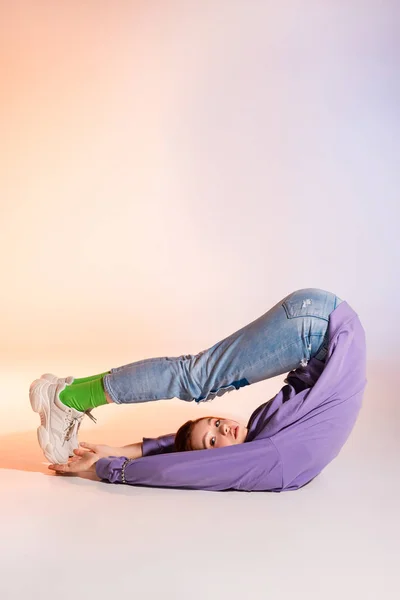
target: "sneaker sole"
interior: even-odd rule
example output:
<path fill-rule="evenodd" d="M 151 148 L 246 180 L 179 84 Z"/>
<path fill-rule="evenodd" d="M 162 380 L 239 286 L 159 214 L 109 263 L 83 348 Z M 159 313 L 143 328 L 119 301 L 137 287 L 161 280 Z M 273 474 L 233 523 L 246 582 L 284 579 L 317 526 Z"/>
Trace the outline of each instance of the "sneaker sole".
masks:
<path fill-rule="evenodd" d="M 50 408 L 48 399 L 41 390 L 43 383 L 41 379 L 33 381 L 29 389 L 29 394 L 32 410 L 40 415 L 41 423 L 37 430 L 37 438 L 40 446 L 47 460 L 48 460 L 53 464 L 63 464 L 67 462 L 69 454 L 67 456 L 59 452 L 52 442 L 48 424 L 50 420 Z"/>
<path fill-rule="evenodd" d="M 74 381 L 74 377 L 70 376 L 65 378 L 60 378 L 50 373 L 46 373 L 41 375 L 40 379 L 46 379 L 51 382 L 55 383 L 59 380 L 64 382 L 69 385 Z M 79 448 L 79 443 L 76 436 L 73 437 L 67 442 L 69 446 L 69 457 L 75 456 L 74 449 Z"/>

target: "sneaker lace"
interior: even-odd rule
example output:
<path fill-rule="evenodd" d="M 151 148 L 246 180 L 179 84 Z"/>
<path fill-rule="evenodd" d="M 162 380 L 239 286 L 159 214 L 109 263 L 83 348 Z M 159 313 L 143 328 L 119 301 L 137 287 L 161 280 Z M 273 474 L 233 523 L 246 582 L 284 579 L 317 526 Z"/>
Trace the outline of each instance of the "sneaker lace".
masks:
<path fill-rule="evenodd" d="M 79 417 L 73 417 L 71 413 L 66 413 L 64 419 L 63 436 L 64 440 L 63 441 L 63 445 L 67 441 L 69 441 L 74 431 L 76 426 L 76 434 L 78 433 L 81 423 L 83 419 L 86 415 L 93 421 L 97 424 L 97 420 L 91 413 L 92 408 L 87 410 L 83 412 L 85 413 Z"/>

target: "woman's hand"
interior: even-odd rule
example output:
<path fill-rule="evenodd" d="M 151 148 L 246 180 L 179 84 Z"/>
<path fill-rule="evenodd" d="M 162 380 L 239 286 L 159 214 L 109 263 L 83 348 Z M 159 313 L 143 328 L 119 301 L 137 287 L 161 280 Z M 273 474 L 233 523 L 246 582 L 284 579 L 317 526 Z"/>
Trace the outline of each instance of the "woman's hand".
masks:
<path fill-rule="evenodd" d="M 86 477 L 94 478 L 99 481 L 102 480 L 96 476 L 95 463 L 101 458 L 109 454 L 103 455 L 99 452 L 84 450 L 86 449 L 79 447 L 81 448 L 74 449 L 75 456 L 71 458 L 69 462 L 65 464 L 53 464 L 49 465 L 49 469 L 61 474 L 75 474 L 82 477 Z"/>
<path fill-rule="evenodd" d="M 120 447 L 114 447 L 106 445 L 90 444 L 92 443 L 81 442 L 80 445 L 82 447 L 98 454 L 102 457 L 107 457 L 112 456 L 121 457 L 123 456 L 130 459 L 136 459 L 142 457 L 143 453 L 142 446 L 142 442 L 139 442 L 124 446 Z"/>
<path fill-rule="evenodd" d="M 121 448 L 114 447 L 106 445 L 97 444 L 82 442 L 80 442 L 80 446 L 87 451 L 93 452 L 101 458 L 105 457 L 114 456 L 121 456 Z M 75 459 L 75 457 L 72 458 Z"/>

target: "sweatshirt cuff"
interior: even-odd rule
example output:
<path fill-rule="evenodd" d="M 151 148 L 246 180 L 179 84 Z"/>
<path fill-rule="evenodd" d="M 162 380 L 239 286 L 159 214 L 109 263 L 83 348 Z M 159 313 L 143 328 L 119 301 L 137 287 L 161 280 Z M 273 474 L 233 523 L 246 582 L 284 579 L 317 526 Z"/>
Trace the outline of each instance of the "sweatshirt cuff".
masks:
<path fill-rule="evenodd" d="M 109 481 L 111 483 L 122 483 L 122 475 L 121 477 L 122 467 L 123 463 L 127 460 L 127 457 L 114 457 L 112 456 L 99 459 L 95 464 L 96 475 L 103 480 Z"/>
<path fill-rule="evenodd" d="M 169 453 L 175 451 L 174 445 L 176 433 L 172 433 L 168 434 L 165 434 L 156 438 L 143 438 L 142 447 L 142 456 L 147 456 L 159 454 Z"/>
<path fill-rule="evenodd" d="M 143 438 L 142 447 L 142 456 L 146 456 L 159 453 L 160 451 L 159 442 L 158 444 L 157 438 Z"/>

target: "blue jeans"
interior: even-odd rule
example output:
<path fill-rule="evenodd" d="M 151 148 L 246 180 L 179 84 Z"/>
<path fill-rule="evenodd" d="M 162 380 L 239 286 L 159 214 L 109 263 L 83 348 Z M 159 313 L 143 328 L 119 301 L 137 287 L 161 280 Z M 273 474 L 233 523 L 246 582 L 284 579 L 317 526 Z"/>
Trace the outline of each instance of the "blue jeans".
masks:
<path fill-rule="evenodd" d="M 343 301 L 333 293 L 314 288 L 307 288 L 293 292 L 281 300 L 263 315 L 211 347 L 194 355 L 189 354 L 176 357 L 150 358 L 112 369 L 103 379 L 105 389 L 116 404 L 144 402 L 163 399 L 178 398 L 185 401 L 207 401 L 231 391 L 290 371 L 314 358 L 324 361 L 327 353 L 329 314 Z"/>

